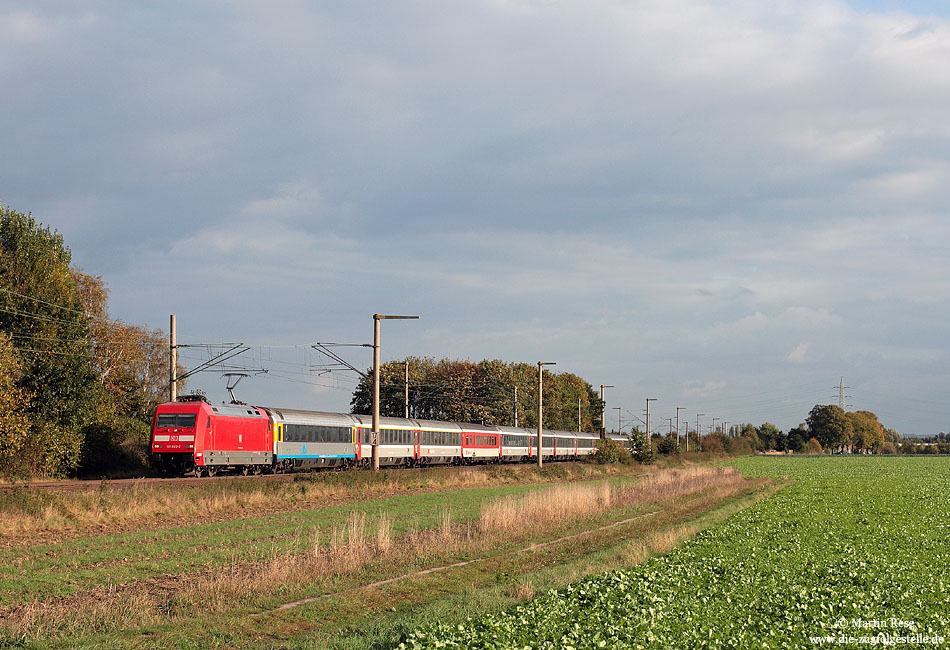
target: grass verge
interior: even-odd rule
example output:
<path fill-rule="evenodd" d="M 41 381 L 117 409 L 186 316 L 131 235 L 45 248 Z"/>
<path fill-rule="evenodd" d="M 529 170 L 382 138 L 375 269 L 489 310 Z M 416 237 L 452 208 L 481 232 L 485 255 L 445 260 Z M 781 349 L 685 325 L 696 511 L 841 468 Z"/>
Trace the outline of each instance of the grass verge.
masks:
<path fill-rule="evenodd" d="M 182 486 L 172 482 L 167 485 L 145 485 L 115 490 L 108 481 L 101 482 L 97 490 L 71 491 L 37 490 L 19 486 L 0 494 L 0 539 L 28 541 L 38 533 L 63 532 L 93 533 L 104 529 L 145 527 L 154 528 L 158 523 L 173 524 L 178 520 L 229 518 L 255 512 L 308 509 L 384 496 L 504 485 L 592 480 L 615 475 L 634 475 L 655 470 L 637 466 L 599 465 L 588 463 L 557 463 L 538 469 L 531 465 L 498 465 L 467 467 L 439 467 L 418 470 L 390 469 L 376 473 L 361 470 L 335 471 L 295 475 L 291 481 L 271 481 L 248 478 L 215 479 L 204 484 Z"/>
<path fill-rule="evenodd" d="M 748 482 L 730 468 L 689 468 L 651 473 L 636 485 L 603 483 L 561 486 L 523 495 L 497 498 L 483 505 L 477 519 L 457 522 L 448 508 L 431 517 L 429 528 L 413 527 L 398 533 L 388 515 L 371 518 L 365 513 L 354 513 L 344 522 L 324 530 L 314 529 L 295 541 L 301 552 L 274 555 L 265 561 L 235 563 L 217 571 L 195 576 L 174 575 L 165 579 L 79 593 L 67 598 L 32 604 L 8 611 L 2 622 L 6 641 L 45 647 L 82 637 L 92 646 L 187 646 L 200 638 L 205 647 L 217 645 L 238 647 L 284 643 L 305 632 L 328 642 L 349 625 L 361 629 L 391 608 L 399 610 L 457 596 L 474 584 L 483 589 L 488 575 L 509 599 L 531 594 L 544 585 L 524 576 L 610 547 L 624 546 L 623 562 L 634 562 L 689 535 L 694 528 L 675 528 L 686 521 L 763 487 L 761 483 Z M 635 519 L 623 526 L 608 525 L 658 507 L 661 512 L 655 517 Z M 460 562 L 470 563 L 428 573 L 418 572 Z M 298 607 L 278 609 L 281 605 L 308 599 Z"/>

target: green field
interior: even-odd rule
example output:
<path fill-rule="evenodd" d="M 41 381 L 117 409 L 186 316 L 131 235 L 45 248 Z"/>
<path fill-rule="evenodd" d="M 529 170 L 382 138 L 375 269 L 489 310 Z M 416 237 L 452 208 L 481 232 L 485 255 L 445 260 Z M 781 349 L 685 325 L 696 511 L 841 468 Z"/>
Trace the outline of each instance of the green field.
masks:
<path fill-rule="evenodd" d="M 795 483 L 701 534 L 669 553 L 634 566 L 576 582 L 500 613 L 453 624 L 423 626 L 408 635 L 400 648 L 810 648 L 815 647 L 860 648 L 879 644 L 929 648 L 946 646 L 950 637 L 950 459 L 918 457 L 747 457 L 732 462 L 748 476 L 791 477 Z"/>
<path fill-rule="evenodd" d="M 129 584 L 140 580 L 155 579 L 169 574 L 221 569 L 237 562 L 261 561 L 273 556 L 304 551 L 311 540 L 309 531 L 342 524 L 355 512 L 377 517 L 384 512 L 392 519 L 394 532 L 402 534 L 409 526 L 431 528 L 437 525 L 447 499 L 437 492 L 417 495 L 402 495 L 354 504 L 212 523 L 81 538 L 66 541 L 0 550 L 0 606 L 37 599 L 69 595 L 91 588 Z M 538 488 L 532 484 L 453 491 L 451 500 L 452 512 L 457 521 L 476 517 L 485 499 L 521 494 Z"/>

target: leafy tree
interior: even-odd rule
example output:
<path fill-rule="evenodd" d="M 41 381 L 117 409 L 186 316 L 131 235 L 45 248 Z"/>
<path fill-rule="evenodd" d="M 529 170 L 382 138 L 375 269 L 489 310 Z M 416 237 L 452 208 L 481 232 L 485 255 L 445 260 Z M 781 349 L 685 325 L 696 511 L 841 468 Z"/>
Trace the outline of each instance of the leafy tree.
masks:
<path fill-rule="evenodd" d="M 28 470 L 24 463 L 25 459 L 24 450 L 29 442 L 30 430 L 30 423 L 26 410 L 30 396 L 18 385 L 22 375 L 22 366 L 8 334 L 0 332 L 0 475 L 16 478 Z"/>
<path fill-rule="evenodd" d="M 757 428 L 757 436 L 761 443 L 761 449 L 773 449 L 781 451 L 785 449 L 785 441 L 782 432 L 774 425 L 768 422 L 765 422 Z"/>
<path fill-rule="evenodd" d="M 872 450 L 877 451 L 885 443 L 884 428 L 875 414 L 869 411 L 858 411 L 846 413 L 852 428 L 852 443 L 857 450 Z"/>
<path fill-rule="evenodd" d="M 808 442 L 805 449 L 805 452 L 811 454 L 820 454 L 824 453 L 822 446 L 816 438 L 811 437 Z"/>
<path fill-rule="evenodd" d="M 156 406 L 164 399 L 167 386 L 167 366 L 168 350 L 165 332 L 125 323 L 117 319 L 110 319 L 107 306 L 109 293 L 101 276 L 90 276 L 75 268 L 71 270 L 81 299 L 89 319 L 89 331 L 91 363 L 101 385 L 112 399 L 117 413 L 122 416 L 149 422 Z M 183 390 L 184 382 L 179 382 L 179 388 Z"/>
<path fill-rule="evenodd" d="M 657 444 L 657 453 L 664 455 L 678 455 L 680 452 L 680 448 L 679 443 L 675 436 L 666 436 L 661 438 Z"/>
<path fill-rule="evenodd" d="M 836 405 L 816 405 L 809 414 L 806 421 L 810 434 L 820 443 L 823 449 L 839 449 L 851 443 L 853 428 L 844 410 Z"/>
<path fill-rule="evenodd" d="M 638 428 L 640 427 L 634 427 L 629 436 L 631 454 L 636 461 L 642 464 L 652 464 L 655 460 L 652 447 L 645 433 Z"/>
<path fill-rule="evenodd" d="M 517 386 L 519 426 L 532 427 L 537 426 L 537 365 L 486 359 L 476 364 L 466 360 L 439 360 L 410 358 L 410 417 L 511 426 L 514 419 L 514 391 Z M 577 428 L 577 405 L 581 404 L 582 430 L 593 431 L 594 424 L 592 414 L 600 409 L 600 402 L 590 385 L 571 373 L 553 373 L 544 369 L 544 427 L 550 429 L 573 430 Z M 405 410 L 405 362 L 395 361 L 380 365 L 380 414 L 386 416 L 403 417 Z M 350 406 L 353 413 L 370 413 L 372 408 L 372 371 L 370 367 L 354 391 Z"/>
<path fill-rule="evenodd" d="M 75 468 L 79 462 L 83 427 L 90 419 L 97 383 L 89 359 L 87 319 L 70 268 L 70 253 L 60 234 L 38 224 L 33 217 L 5 208 L 0 208 L 0 331 L 8 333 L 23 371 L 16 386 L 31 397 L 27 409 L 31 422 L 31 437 L 23 451 L 32 470 L 51 475 L 65 474 Z"/>
<path fill-rule="evenodd" d="M 15 386 L 2 391 L 5 397 L 16 395 L 31 431 L 17 452 L 21 461 L 17 471 L 59 476 L 93 464 L 108 471 L 119 456 L 111 442 L 126 444 L 139 458 L 143 458 L 150 420 L 156 404 L 164 397 L 167 351 L 164 334 L 108 318 L 108 292 L 102 279 L 70 267 L 71 255 L 60 234 L 38 223 L 33 217 L 3 207 L 0 211 L 0 328 L 12 350 L 3 359 L 2 377 L 14 378 Z M 9 450 L 12 438 L 8 434 L 3 444 Z"/>
<path fill-rule="evenodd" d="M 787 446 L 788 450 L 799 453 L 805 451 L 809 437 L 808 431 L 805 424 L 801 423 L 798 427 L 792 429 L 788 432 L 787 439 Z"/>
<path fill-rule="evenodd" d="M 739 433 L 739 437 L 747 439 L 752 450 L 762 450 L 767 448 L 763 443 L 759 437 L 756 427 L 750 423 L 746 423 L 741 425 Z"/>
<path fill-rule="evenodd" d="M 580 431 L 595 432 L 595 426 L 593 418 L 595 412 L 599 417 L 600 405 L 600 400 L 593 387 L 577 375 L 569 372 L 555 374 L 554 380 L 558 390 L 558 394 L 555 398 L 560 407 L 555 417 L 558 424 L 556 428 L 563 430 L 578 430 L 578 404 L 580 404 L 581 425 Z M 546 401 L 549 396 L 545 395 Z M 548 416 L 546 412 L 546 422 Z"/>

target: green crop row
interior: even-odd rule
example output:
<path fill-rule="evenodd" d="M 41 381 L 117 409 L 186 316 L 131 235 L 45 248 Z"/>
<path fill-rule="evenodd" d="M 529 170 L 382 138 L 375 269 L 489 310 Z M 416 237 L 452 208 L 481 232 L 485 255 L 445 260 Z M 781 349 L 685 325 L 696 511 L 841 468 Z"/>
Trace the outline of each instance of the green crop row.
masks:
<path fill-rule="evenodd" d="M 666 554 L 631 568 L 586 579 L 500 614 L 454 626 L 436 624 L 411 632 L 399 647 L 405 649 L 436 648 L 506 649 L 547 648 L 843 648 L 885 644 L 942 647 L 950 641 L 950 458 L 824 457 L 820 458 L 756 457 L 733 461 L 748 476 L 793 477 L 795 484 Z"/>

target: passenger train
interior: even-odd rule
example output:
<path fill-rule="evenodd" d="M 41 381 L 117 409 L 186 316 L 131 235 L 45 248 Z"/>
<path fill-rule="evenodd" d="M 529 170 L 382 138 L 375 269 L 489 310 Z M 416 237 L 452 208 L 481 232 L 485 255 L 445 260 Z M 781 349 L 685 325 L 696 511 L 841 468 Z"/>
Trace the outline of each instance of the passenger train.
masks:
<path fill-rule="evenodd" d="M 189 397 L 159 405 L 154 418 L 150 449 L 153 466 L 165 475 L 211 476 L 219 472 L 258 473 L 282 472 L 333 467 L 365 466 L 372 463 L 371 416 L 232 404 L 212 404 L 202 397 Z M 528 428 L 384 417 L 380 419 L 380 466 L 415 466 L 501 462 L 537 462 L 537 431 Z M 543 430 L 541 454 L 544 461 L 577 459 L 594 454 L 597 436 L 591 433 Z"/>

